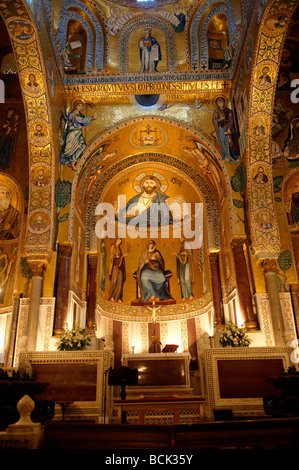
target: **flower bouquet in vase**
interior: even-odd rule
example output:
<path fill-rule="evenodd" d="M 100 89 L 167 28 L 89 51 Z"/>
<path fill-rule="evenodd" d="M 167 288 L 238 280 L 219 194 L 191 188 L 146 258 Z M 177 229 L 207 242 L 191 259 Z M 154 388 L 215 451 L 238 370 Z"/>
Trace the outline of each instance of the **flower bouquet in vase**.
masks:
<path fill-rule="evenodd" d="M 231 322 L 226 325 L 222 330 L 219 336 L 219 342 L 222 347 L 249 347 L 252 341 L 247 334 L 247 330 L 244 326 L 240 327 Z"/>
<path fill-rule="evenodd" d="M 91 339 L 88 335 L 85 329 L 78 326 L 76 326 L 71 329 L 66 328 L 61 334 L 56 344 L 57 350 L 62 351 L 78 351 L 86 349 L 86 347 L 90 345 Z"/>

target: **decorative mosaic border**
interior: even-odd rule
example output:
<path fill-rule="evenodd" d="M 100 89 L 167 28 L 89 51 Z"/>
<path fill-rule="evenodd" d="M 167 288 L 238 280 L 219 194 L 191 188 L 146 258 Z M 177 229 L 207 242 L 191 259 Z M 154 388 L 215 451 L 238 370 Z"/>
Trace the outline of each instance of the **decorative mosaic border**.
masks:
<path fill-rule="evenodd" d="M 48 166 L 51 177 L 51 183 L 54 184 L 54 160 L 52 140 L 52 126 L 50 110 L 50 102 L 48 90 L 47 75 L 43 61 L 38 32 L 36 26 L 27 10 L 27 5 L 22 1 L 17 3 L 4 0 L 0 5 L 0 14 L 5 22 L 14 52 L 20 78 L 25 76 L 33 71 L 38 75 L 41 85 L 39 94 L 34 99 L 27 90 L 23 80 L 20 80 L 20 85 L 22 90 L 27 124 L 29 131 L 28 147 L 29 151 L 29 167 L 31 172 L 31 164 L 41 161 Z M 48 254 L 52 249 L 52 238 L 54 231 L 54 194 L 48 193 L 47 195 L 40 187 L 40 197 L 41 203 L 47 213 L 47 228 L 44 233 L 33 232 L 29 224 L 31 212 L 31 206 L 29 206 L 29 211 L 27 221 L 26 248 L 27 253 L 44 253 Z M 37 143 L 31 139 L 34 129 L 34 124 L 41 124 L 45 133 L 48 137 L 47 142 Z M 27 33 L 20 36 L 16 36 L 14 30 L 14 24 L 22 24 L 28 26 Z M 32 188 L 30 184 L 29 191 L 30 191 L 29 200 L 31 200 Z"/>
<path fill-rule="evenodd" d="M 129 7 L 135 7 L 141 9 L 147 9 L 156 8 L 162 6 L 164 6 L 177 2 L 177 0 L 155 0 L 151 3 L 147 0 L 142 1 L 142 0 L 136 1 L 138 0 L 107 0 L 110 2 L 115 4 L 124 6 Z"/>
<path fill-rule="evenodd" d="M 256 413 L 262 412 L 263 407 L 262 402 L 262 398 L 236 398 L 224 399 L 220 397 L 217 364 L 217 360 L 238 360 L 241 358 L 245 360 L 272 358 L 281 358 L 285 369 L 289 368 L 292 348 L 266 347 L 251 347 L 247 348 L 223 348 L 207 349 L 205 359 L 209 399 L 209 406 L 210 410 L 221 408 L 229 408 L 243 415 L 243 412 L 251 414 L 254 409 Z"/>
<path fill-rule="evenodd" d="M 269 301 L 268 294 L 264 293 L 256 294 L 256 298 L 258 310 L 258 315 L 261 329 L 265 336 L 265 341 L 267 346 L 273 346 L 274 342 L 274 335 L 273 331 L 271 318 L 270 313 Z"/>
<path fill-rule="evenodd" d="M 38 335 L 38 341 L 41 346 L 42 344 L 42 350 L 47 351 L 50 349 L 50 340 L 52 336 L 53 332 L 54 319 L 55 307 L 55 298 L 41 298 L 39 320 L 39 329 L 40 335 Z"/>
<path fill-rule="evenodd" d="M 18 366 L 19 362 L 19 357 L 22 350 L 22 342 L 25 335 L 26 337 L 26 330 L 30 299 L 28 298 L 21 298 L 20 301 L 19 312 L 16 333 L 16 340 L 14 360 L 14 366 Z"/>
<path fill-rule="evenodd" d="M 211 310 L 213 301 L 211 293 L 207 293 L 202 298 L 189 302 L 164 306 L 161 304 L 157 318 L 157 322 L 171 321 L 176 320 L 181 320 L 205 315 Z M 147 308 L 143 306 L 134 306 L 112 303 L 100 297 L 98 300 L 98 310 L 100 314 L 111 319 L 126 322 L 132 321 L 147 322 L 152 322 L 152 312 Z"/>
<path fill-rule="evenodd" d="M 267 7 L 263 16 L 260 28 L 251 75 L 252 86 L 250 91 L 248 119 L 248 153 L 247 158 L 249 198 L 249 212 L 251 220 L 252 234 L 252 249 L 256 259 L 265 258 L 277 258 L 280 251 L 280 236 L 276 217 L 272 177 L 270 193 L 268 187 L 258 188 L 251 183 L 254 177 L 254 163 L 258 161 L 268 173 L 272 174 L 272 170 L 270 150 L 271 136 L 271 128 L 273 105 L 276 89 L 276 82 L 281 52 L 289 22 L 297 3 L 295 0 L 284 2 L 280 0 L 272 0 Z M 262 85 L 259 80 L 259 72 L 263 65 L 267 65 L 273 78 L 268 86 Z M 272 226 L 265 230 L 261 229 L 258 218 L 263 210 L 271 214 L 271 220 Z M 265 129 L 263 135 L 257 136 L 255 130 L 259 118 Z"/>
<path fill-rule="evenodd" d="M 281 293 L 279 294 L 281 305 L 282 303 L 282 312 L 284 324 L 285 334 L 284 336 L 285 342 L 290 344 L 293 340 L 297 339 L 296 326 L 294 320 L 294 314 L 293 310 L 291 297 L 290 293 L 286 292 L 287 293 Z"/>
<path fill-rule="evenodd" d="M 41 298 L 40 304 L 39 317 L 39 322 L 38 345 L 45 351 L 49 350 L 51 346 L 50 342 L 52 337 L 54 320 L 54 316 L 55 298 Z M 22 352 L 22 346 L 23 339 L 27 334 L 26 330 L 28 318 L 29 310 L 30 298 L 21 298 L 20 303 L 18 320 L 16 332 L 15 360 L 15 365 L 18 365 L 19 361 L 19 357 Z"/>
<path fill-rule="evenodd" d="M 158 82 L 165 83 L 181 81 L 181 82 L 198 81 L 196 82 L 207 81 L 232 80 L 234 74 L 232 71 L 226 72 L 217 71 L 209 72 L 202 71 L 194 72 L 176 71 L 176 73 L 172 72 L 149 74 L 140 74 L 126 73 L 124 76 L 117 73 L 111 73 L 106 75 L 86 76 L 64 76 L 64 83 L 66 86 L 79 85 L 113 84 L 128 84 L 132 82 L 141 83 L 154 83 Z"/>

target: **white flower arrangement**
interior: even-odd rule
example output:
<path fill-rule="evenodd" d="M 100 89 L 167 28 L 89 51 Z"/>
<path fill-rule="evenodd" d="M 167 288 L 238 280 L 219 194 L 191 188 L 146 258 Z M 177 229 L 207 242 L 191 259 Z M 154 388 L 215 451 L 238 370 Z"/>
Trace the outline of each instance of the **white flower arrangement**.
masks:
<path fill-rule="evenodd" d="M 239 327 L 231 322 L 224 327 L 219 337 L 219 342 L 222 347 L 248 347 L 252 341 L 247 334 L 247 329 L 244 327 Z"/>
<path fill-rule="evenodd" d="M 71 330 L 67 328 L 62 332 L 56 344 L 57 350 L 61 351 L 80 350 L 84 350 L 90 343 L 91 339 L 87 334 L 85 329 L 78 327 L 80 326 L 74 326 Z"/>

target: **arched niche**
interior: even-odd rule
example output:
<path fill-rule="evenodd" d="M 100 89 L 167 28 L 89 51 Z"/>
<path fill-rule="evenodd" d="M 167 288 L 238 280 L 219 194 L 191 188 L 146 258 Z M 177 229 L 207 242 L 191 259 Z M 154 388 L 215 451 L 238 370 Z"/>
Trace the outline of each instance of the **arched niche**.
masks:
<path fill-rule="evenodd" d="M 85 64 L 87 73 L 92 73 L 95 67 L 97 72 L 103 72 L 104 48 L 104 36 L 101 24 L 93 12 L 83 3 L 77 0 L 67 0 L 62 3 L 60 14 L 59 27 L 56 39 L 58 50 L 60 54 L 67 50 L 67 45 L 69 41 L 68 32 L 70 21 L 77 21 L 85 31 L 86 39 L 86 59 Z M 76 8 L 76 12 L 72 10 Z"/>
<path fill-rule="evenodd" d="M 232 56 L 233 49 L 236 45 L 238 36 L 239 34 L 236 26 L 232 9 L 226 5 L 220 4 L 211 10 L 205 17 L 200 27 L 199 35 L 200 45 L 200 68 L 203 69 L 209 68 L 209 55 L 208 32 L 212 20 L 216 26 L 217 23 L 222 25 L 222 28 L 223 38 L 225 33 L 226 39 L 221 40 L 221 50 L 225 50 L 227 55 L 229 49 L 231 51 L 230 53 Z M 227 39 L 229 38 L 229 44 Z M 224 57 L 224 51 L 223 54 Z"/>
<path fill-rule="evenodd" d="M 76 212 L 80 215 L 84 228 L 86 223 L 87 208 L 90 212 L 90 198 L 94 184 L 100 185 L 99 181 L 107 181 L 122 169 L 135 163 L 140 159 L 148 157 L 153 163 L 157 156 L 162 164 L 164 159 L 169 164 L 187 174 L 194 174 L 195 179 L 200 178 L 203 185 L 207 185 L 213 193 L 213 203 L 218 209 L 219 213 L 227 212 L 227 221 L 226 225 L 228 237 L 234 235 L 235 231 L 233 202 L 229 175 L 226 167 L 217 150 L 203 134 L 178 121 L 162 117 L 151 116 L 147 119 L 143 117 L 128 120 L 110 129 L 94 139 L 84 153 L 78 164 L 72 187 L 72 196 L 70 214 L 69 241 L 74 241 L 74 227 L 72 222 Z M 161 148 L 154 147 L 147 152 L 149 146 L 140 147 L 138 143 L 138 136 L 148 124 L 159 131 Z"/>
<path fill-rule="evenodd" d="M 109 289 L 108 259 L 113 240 L 105 239 L 105 263 L 101 261 L 103 247 L 100 238 L 96 236 L 95 230 L 99 217 L 94 213 L 99 203 L 107 201 L 107 196 L 118 193 L 127 195 L 127 199 L 137 194 L 133 186 L 132 176 L 134 172 L 139 174 L 149 171 L 167 175 L 169 196 L 180 193 L 183 189 L 187 200 L 189 193 L 187 187 L 194 196 L 192 201 L 202 202 L 204 210 L 204 227 L 205 233 L 203 251 L 196 250 L 195 254 L 198 284 L 195 290 L 195 297 L 188 305 L 188 312 L 192 315 L 200 309 L 206 308 L 211 302 L 211 281 L 209 273 L 209 251 L 219 252 L 223 248 L 223 255 L 226 260 L 229 247 L 227 243 L 235 230 L 231 189 L 227 169 L 218 152 L 204 135 L 179 122 L 156 116 L 147 118 L 143 117 L 126 121 L 110 129 L 94 139 L 84 153 L 78 164 L 72 187 L 72 197 L 69 218 L 69 240 L 76 245 L 73 272 L 75 278 L 76 265 L 86 265 L 81 271 L 85 273 L 76 283 L 80 289 L 85 289 L 88 273 L 88 254 L 92 253 L 98 259 L 98 302 L 105 313 L 116 307 L 116 303 L 108 301 L 108 292 L 101 293 L 102 278 L 100 265 L 106 264 L 106 289 Z M 141 313 L 142 307 L 129 305 L 136 296 L 136 281 L 133 277 L 141 251 L 147 239 L 141 237 L 137 242 L 129 240 L 129 251 L 137 256 L 130 261 L 125 289 L 133 298 L 127 298 L 120 307 Z M 171 240 L 168 247 L 164 239 L 158 238 L 158 246 L 162 253 L 170 256 L 169 268 L 172 273 L 171 286 L 174 290 L 177 303 L 170 307 L 178 313 L 182 302 L 176 276 L 175 256 L 171 253 L 178 252 L 180 245 L 179 239 Z M 151 129 L 156 127 L 160 133 L 154 147 L 139 142 L 141 133 L 149 125 Z M 77 243 L 80 238 L 81 251 L 77 248 Z M 122 246 L 127 252 L 127 241 Z M 199 272 L 200 266 L 204 271 L 204 276 Z M 216 177 L 210 168 L 217 173 Z M 201 160 L 206 155 L 206 161 Z"/>
<path fill-rule="evenodd" d="M 214 2 L 213 0 L 208 0 L 200 5 L 196 11 L 190 25 L 190 43 L 191 67 L 194 71 L 199 68 L 206 68 L 208 63 L 208 53 L 207 32 L 207 28 L 210 21 L 216 14 L 221 13 L 225 14 L 228 20 L 229 29 L 232 45 L 234 46 L 238 36 L 238 31 L 235 20 L 234 14 L 230 0 L 224 0 L 213 8 Z"/>
<path fill-rule="evenodd" d="M 92 33 L 86 23 L 84 28 L 80 20 L 80 22 L 72 16 L 69 20 L 67 27 L 67 50 L 68 58 L 74 68 L 75 66 L 76 73 L 85 73 L 92 70 L 92 59 L 91 46 L 92 44 L 90 40 Z"/>
<path fill-rule="evenodd" d="M 208 52 L 208 68 L 211 70 L 216 70 L 229 69 L 231 64 L 232 54 L 232 49 L 230 43 L 229 31 L 228 24 L 226 16 L 222 13 L 218 13 L 213 17 L 209 23 L 207 30 Z"/>
<path fill-rule="evenodd" d="M 133 18 L 126 23 L 126 27 L 121 32 L 119 36 L 118 65 L 120 73 L 138 73 L 140 69 L 140 62 L 139 41 L 144 35 L 145 29 L 152 29 L 152 36 L 156 36 L 161 48 L 162 58 L 160 62 L 159 61 L 158 71 L 165 72 L 167 71 L 172 72 L 176 71 L 178 67 L 178 59 L 175 33 L 170 22 L 158 16 L 140 16 L 142 17 Z M 129 65 L 133 63 L 134 71 Z"/>
<path fill-rule="evenodd" d="M 190 276 L 193 280 L 193 287 L 192 298 L 199 299 L 209 291 L 208 259 L 208 252 L 214 250 L 219 250 L 218 210 L 211 190 L 199 176 L 196 182 L 194 173 L 188 173 L 187 168 L 183 168 L 178 160 L 174 159 L 167 155 L 149 154 L 138 155 L 138 164 L 136 160 L 136 156 L 122 160 L 119 165 L 113 165 L 108 173 L 104 174 L 95 183 L 88 199 L 86 215 L 86 252 L 97 252 L 101 266 L 105 265 L 105 271 L 100 270 L 98 283 L 102 286 L 98 290 L 104 299 L 110 301 L 110 283 L 111 265 L 110 254 L 117 237 L 122 236 L 122 253 L 127 254 L 125 261 L 126 280 L 124 285 L 123 300 L 124 304 L 128 305 L 136 303 L 138 296 L 138 288 L 136 278 L 136 273 L 140 257 L 144 251 L 149 240 L 153 239 L 165 262 L 165 268 L 170 274 L 170 290 L 174 304 L 182 302 L 182 294 L 178 285 L 176 255 L 181 249 L 181 239 L 184 235 L 190 242 L 192 261 L 190 269 Z M 170 204 L 176 203 L 176 211 L 170 211 L 174 221 L 169 224 L 155 225 L 151 228 L 121 223 L 114 218 L 114 209 L 119 197 L 124 198 L 127 204 L 138 199 L 144 192 L 143 181 L 150 177 L 159 183 L 156 189 L 161 201 L 165 199 Z M 108 214 L 108 224 L 101 224 L 102 217 L 98 215 L 98 208 L 102 203 L 111 205 L 113 211 Z M 203 211 L 203 217 L 199 225 L 194 224 L 195 203 L 200 203 Z M 184 202 L 189 203 L 190 215 L 190 226 L 187 217 L 183 219 L 183 211 L 178 214 L 177 209 Z M 196 228 L 202 233 L 202 242 L 197 247 L 195 242 Z M 102 233 L 100 225 L 105 225 L 109 233 L 102 243 L 101 237 Z M 103 244 L 106 252 L 105 264 L 102 260 Z M 192 236 L 187 237 L 192 231 Z"/>

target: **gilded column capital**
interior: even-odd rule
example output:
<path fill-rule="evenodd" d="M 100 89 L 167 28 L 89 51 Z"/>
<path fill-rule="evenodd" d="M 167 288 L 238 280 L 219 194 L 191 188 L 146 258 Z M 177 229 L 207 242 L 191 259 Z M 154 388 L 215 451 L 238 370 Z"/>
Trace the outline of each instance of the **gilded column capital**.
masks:
<path fill-rule="evenodd" d="M 49 263 L 49 259 L 48 256 L 40 255 L 36 254 L 38 255 L 30 255 L 27 257 L 27 261 L 30 268 L 33 274 L 33 276 L 38 276 L 43 277 L 44 273 L 46 270 Z"/>
<path fill-rule="evenodd" d="M 295 293 L 299 294 L 299 284 L 290 284 L 291 291 Z"/>
<path fill-rule="evenodd" d="M 231 239 L 230 243 L 232 248 L 243 247 L 244 244 L 246 240 L 246 237 L 235 237 Z"/>
<path fill-rule="evenodd" d="M 31 260 L 30 262 L 28 259 L 28 263 L 33 274 L 33 276 L 36 276 L 43 277 L 44 274 L 47 268 L 48 263 L 41 261 L 35 261 Z"/>
<path fill-rule="evenodd" d="M 70 258 L 72 254 L 73 247 L 73 243 L 69 242 L 60 242 L 58 246 L 58 250 L 59 254 L 63 257 Z"/>
<path fill-rule="evenodd" d="M 263 271 L 264 275 L 265 274 L 272 272 L 274 273 L 276 268 L 276 259 L 263 259 L 261 262 L 261 267 Z"/>
<path fill-rule="evenodd" d="M 210 252 L 209 254 L 209 258 L 212 263 L 214 263 L 218 262 L 218 258 L 219 252 Z"/>
<path fill-rule="evenodd" d="M 89 253 L 88 256 L 88 261 L 90 266 L 95 267 L 97 266 L 98 258 L 98 254 L 96 253 Z"/>
<path fill-rule="evenodd" d="M 20 298 L 21 295 L 20 292 L 19 292 L 15 290 L 14 289 L 12 296 L 14 302 L 17 302 Z"/>

